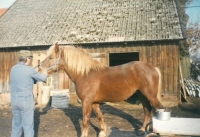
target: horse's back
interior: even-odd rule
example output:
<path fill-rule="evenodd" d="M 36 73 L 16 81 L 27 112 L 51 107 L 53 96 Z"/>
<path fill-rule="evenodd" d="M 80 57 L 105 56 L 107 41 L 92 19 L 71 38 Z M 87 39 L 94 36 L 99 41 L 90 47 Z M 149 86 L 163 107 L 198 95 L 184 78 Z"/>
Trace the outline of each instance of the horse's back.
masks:
<path fill-rule="evenodd" d="M 135 85 L 141 83 L 143 83 L 146 79 L 146 83 L 148 80 L 149 82 L 153 79 L 157 77 L 158 77 L 158 73 L 156 69 L 151 65 L 140 61 L 133 61 L 128 63 L 116 66 L 110 67 L 108 67 L 96 73 L 96 78 L 102 81 L 107 81 L 107 80 L 116 82 L 120 81 L 120 83 L 122 83 L 126 82 L 131 83 L 128 85 Z"/>
<path fill-rule="evenodd" d="M 151 75 L 157 75 L 157 71 L 156 71 L 155 67 L 154 67 L 151 65 L 147 63 L 139 61 L 134 61 L 124 64 L 118 66 L 110 67 L 110 71 L 114 71 L 113 72 L 117 71 L 123 75 L 133 77 L 133 76 L 137 76 L 139 75 L 143 77 L 145 77 Z"/>

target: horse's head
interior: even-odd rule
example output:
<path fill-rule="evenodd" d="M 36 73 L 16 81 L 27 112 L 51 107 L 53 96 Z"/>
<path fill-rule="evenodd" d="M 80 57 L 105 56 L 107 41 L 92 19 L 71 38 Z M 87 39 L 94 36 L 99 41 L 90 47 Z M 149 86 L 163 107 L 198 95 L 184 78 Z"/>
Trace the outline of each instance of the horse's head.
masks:
<path fill-rule="evenodd" d="M 39 68 L 39 72 L 44 72 L 42 73 L 46 72 L 46 73 L 50 74 L 59 70 L 60 69 L 62 69 L 64 65 L 64 61 L 63 56 L 64 56 L 63 51 L 59 46 L 56 42 L 56 44 L 54 46 L 50 47 L 49 51 L 47 55 L 46 59 L 45 59 L 40 63 Z"/>

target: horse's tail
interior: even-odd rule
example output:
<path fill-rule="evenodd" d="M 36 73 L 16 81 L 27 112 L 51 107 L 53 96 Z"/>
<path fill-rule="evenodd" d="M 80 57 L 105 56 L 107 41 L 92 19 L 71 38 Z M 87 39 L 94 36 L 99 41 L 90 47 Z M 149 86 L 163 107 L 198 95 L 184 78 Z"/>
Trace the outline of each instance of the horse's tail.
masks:
<path fill-rule="evenodd" d="M 159 79 L 158 90 L 157 97 L 161 104 L 162 99 L 161 95 L 162 89 L 162 78 L 160 70 L 158 67 L 155 67 L 155 68 L 157 71 L 159 75 Z"/>

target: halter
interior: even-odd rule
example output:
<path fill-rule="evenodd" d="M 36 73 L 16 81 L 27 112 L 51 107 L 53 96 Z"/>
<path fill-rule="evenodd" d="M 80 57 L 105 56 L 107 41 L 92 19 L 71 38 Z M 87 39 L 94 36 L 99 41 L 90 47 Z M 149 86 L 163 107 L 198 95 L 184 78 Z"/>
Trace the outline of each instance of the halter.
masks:
<path fill-rule="evenodd" d="M 59 56 L 56 61 L 56 63 L 52 66 L 46 69 L 45 69 L 41 66 L 43 62 L 43 61 L 38 65 L 40 69 L 41 69 L 47 73 L 47 72 L 55 67 L 57 67 L 60 61 L 61 54 L 61 50 L 60 49 Z"/>

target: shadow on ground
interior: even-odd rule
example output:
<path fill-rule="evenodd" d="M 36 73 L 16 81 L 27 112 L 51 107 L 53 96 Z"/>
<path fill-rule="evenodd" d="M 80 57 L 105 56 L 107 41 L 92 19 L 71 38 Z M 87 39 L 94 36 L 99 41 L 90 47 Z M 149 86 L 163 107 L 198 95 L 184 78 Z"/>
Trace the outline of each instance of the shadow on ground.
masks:
<path fill-rule="evenodd" d="M 122 110 L 116 108 L 110 105 L 102 103 L 101 105 L 101 109 L 104 116 L 105 115 L 107 114 L 114 118 L 117 117 L 121 118 L 127 121 L 131 124 L 133 128 L 131 129 L 140 129 L 138 128 L 142 125 L 141 121 L 138 120 L 131 115 L 127 113 Z M 71 105 L 66 109 L 61 109 L 70 120 L 72 121 L 73 125 L 75 128 L 78 137 L 81 136 L 81 132 L 82 124 L 79 122 L 82 121 L 82 107 L 79 103 L 79 105 Z M 111 121 L 112 123 L 112 119 L 108 119 L 103 116 L 105 120 L 105 122 L 107 126 L 107 130 L 110 130 L 108 134 L 107 133 L 108 137 L 126 137 L 135 136 L 135 134 L 134 130 L 128 131 L 120 131 L 117 127 L 117 125 L 115 126 L 108 127 L 108 123 L 106 122 Z M 39 122 L 41 121 L 40 118 L 41 116 L 46 114 L 51 110 L 55 108 L 51 108 L 50 103 L 47 106 L 41 109 L 42 108 L 35 108 L 35 137 L 38 137 L 39 127 L 41 123 Z M 100 133 L 99 124 L 91 122 L 90 123 L 91 128 L 89 128 L 89 131 L 92 127 L 95 130 L 96 134 L 96 136 Z M 92 110 L 91 118 L 96 118 L 96 116 Z M 90 130 L 89 133 L 90 135 Z"/>

